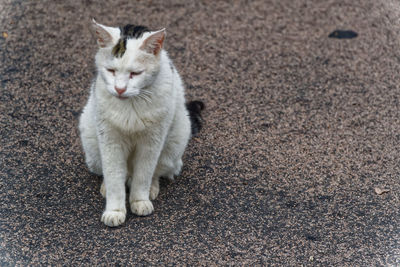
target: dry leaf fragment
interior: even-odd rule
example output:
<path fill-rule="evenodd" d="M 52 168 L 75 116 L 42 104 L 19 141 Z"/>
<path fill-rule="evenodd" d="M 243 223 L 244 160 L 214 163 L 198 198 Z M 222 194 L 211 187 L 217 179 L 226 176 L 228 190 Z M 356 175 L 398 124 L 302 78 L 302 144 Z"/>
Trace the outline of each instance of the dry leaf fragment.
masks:
<path fill-rule="evenodd" d="M 3 38 L 7 38 L 8 37 L 8 33 L 7 32 L 3 32 L 2 34 Z"/>
<path fill-rule="evenodd" d="M 389 189 L 383 189 L 376 187 L 374 189 L 376 193 L 376 194 L 381 195 L 390 191 Z"/>

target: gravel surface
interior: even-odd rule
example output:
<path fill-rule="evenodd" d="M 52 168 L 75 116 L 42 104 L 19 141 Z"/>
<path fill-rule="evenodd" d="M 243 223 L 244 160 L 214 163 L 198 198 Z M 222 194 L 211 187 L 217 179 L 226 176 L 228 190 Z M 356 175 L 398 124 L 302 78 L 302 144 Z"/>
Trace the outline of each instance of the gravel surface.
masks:
<path fill-rule="evenodd" d="M 0 266 L 29 265 L 174 265 L 374 266 L 400 266 L 400 120 L 399 94 L 400 66 L 400 3 L 394 0 L 332 0 L 176 1 L 172 0 L 132 1 L 22 1 L 0 0 Z M 90 174 L 85 164 L 77 128 L 78 118 L 88 96 L 90 83 L 94 76 L 94 54 L 97 48 L 89 29 L 91 17 L 106 25 L 142 24 L 154 29 L 167 28 L 165 46 L 186 83 L 188 100 L 201 99 L 206 105 L 203 130 L 190 143 L 185 155 L 183 173 L 172 183 L 163 180 L 158 200 L 154 201 L 155 213 L 147 217 L 138 217 L 128 212 L 127 221 L 120 227 L 111 230 L 99 221 L 105 203 L 99 192 L 101 178 Z M 338 31 L 349 31 L 342 38 Z"/>

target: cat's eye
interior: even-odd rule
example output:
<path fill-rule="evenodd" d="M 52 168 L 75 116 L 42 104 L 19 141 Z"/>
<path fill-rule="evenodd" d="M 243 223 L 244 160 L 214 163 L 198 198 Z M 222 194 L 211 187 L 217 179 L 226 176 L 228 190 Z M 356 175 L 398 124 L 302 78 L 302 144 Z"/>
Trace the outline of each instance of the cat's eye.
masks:
<path fill-rule="evenodd" d="M 139 72 L 130 72 L 130 78 L 133 78 L 133 76 L 136 76 L 141 74 L 143 72 L 141 71 Z"/>
<path fill-rule="evenodd" d="M 107 71 L 113 74 L 114 76 L 115 74 L 115 70 L 113 69 L 107 69 Z"/>

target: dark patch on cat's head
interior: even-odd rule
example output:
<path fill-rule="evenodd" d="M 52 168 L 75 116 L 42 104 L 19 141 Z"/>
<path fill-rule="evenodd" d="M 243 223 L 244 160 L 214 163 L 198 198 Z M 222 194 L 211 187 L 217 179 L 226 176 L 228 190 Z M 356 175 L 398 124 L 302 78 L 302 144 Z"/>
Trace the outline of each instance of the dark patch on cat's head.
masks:
<path fill-rule="evenodd" d="M 119 28 L 121 29 L 121 36 L 127 38 L 133 38 L 137 39 L 141 37 L 145 32 L 150 32 L 150 31 L 146 26 L 138 25 L 134 25 L 128 24 L 123 27 Z"/>
<path fill-rule="evenodd" d="M 112 53 L 115 57 L 122 57 L 126 51 L 126 47 L 127 39 L 131 39 L 133 38 L 137 39 L 141 37 L 145 33 L 150 31 L 146 26 L 138 25 L 133 25 L 129 24 L 122 27 L 120 27 L 121 33 L 121 37 L 113 48 Z"/>
<path fill-rule="evenodd" d="M 113 47 L 112 54 L 116 57 L 122 57 L 124 54 L 126 50 L 126 40 L 125 38 L 123 39 L 119 39 L 117 44 Z"/>

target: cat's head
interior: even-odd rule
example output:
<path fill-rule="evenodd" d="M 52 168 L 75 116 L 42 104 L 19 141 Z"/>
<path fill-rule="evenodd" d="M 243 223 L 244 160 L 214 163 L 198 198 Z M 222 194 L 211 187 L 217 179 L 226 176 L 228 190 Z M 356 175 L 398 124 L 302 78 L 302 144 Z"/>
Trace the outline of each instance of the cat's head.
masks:
<path fill-rule="evenodd" d="M 99 48 L 96 58 L 96 63 L 100 77 L 104 80 L 108 92 L 114 96 L 123 99 L 130 98 L 139 95 L 141 91 L 152 84 L 159 71 L 160 65 L 160 56 L 165 36 L 165 29 L 157 31 L 150 31 L 147 27 L 141 26 L 127 25 L 121 28 L 115 27 L 109 27 L 99 24 L 93 19 L 92 24 Z"/>

